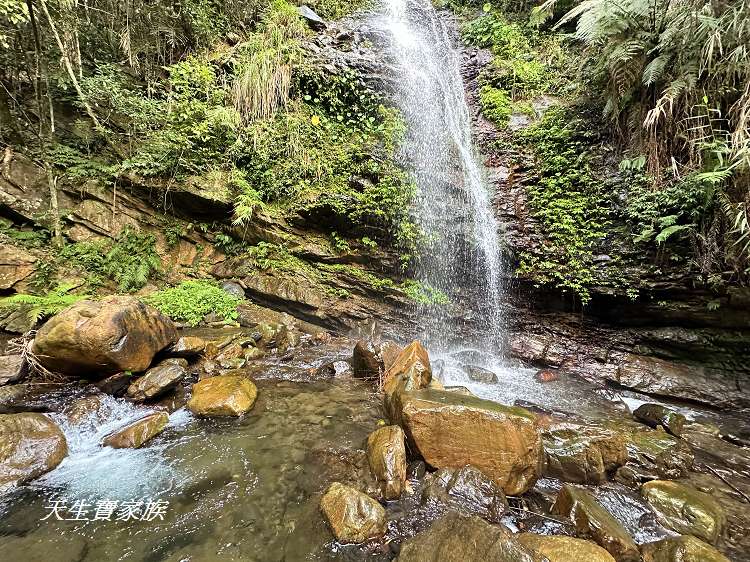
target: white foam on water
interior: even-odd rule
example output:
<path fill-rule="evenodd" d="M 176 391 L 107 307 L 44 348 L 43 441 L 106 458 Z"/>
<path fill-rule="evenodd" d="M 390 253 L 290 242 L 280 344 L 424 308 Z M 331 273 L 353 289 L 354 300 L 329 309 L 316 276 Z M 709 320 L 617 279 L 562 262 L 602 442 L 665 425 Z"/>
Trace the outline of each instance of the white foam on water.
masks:
<path fill-rule="evenodd" d="M 118 449 L 102 446 L 102 440 L 109 434 L 155 411 L 136 406 L 126 401 L 104 396 L 99 413 L 93 413 L 76 425 L 70 424 L 64 415 L 52 415 L 63 431 L 68 442 L 69 454 L 57 468 L 32 483 L 32 487 L 45 489 L 45 493 L 51 493 L 71 499 L 103 499 L 122 500 L 158 497 L 167 493 L 179 485 L 183 478 L 174 463 L 166 459 L 164 453 L 170 441 L 156 437 L 141 449 Z M 190 414 L 182 408 L 171 415 L 167 429 L 184 426 L 191 420 Z"/>

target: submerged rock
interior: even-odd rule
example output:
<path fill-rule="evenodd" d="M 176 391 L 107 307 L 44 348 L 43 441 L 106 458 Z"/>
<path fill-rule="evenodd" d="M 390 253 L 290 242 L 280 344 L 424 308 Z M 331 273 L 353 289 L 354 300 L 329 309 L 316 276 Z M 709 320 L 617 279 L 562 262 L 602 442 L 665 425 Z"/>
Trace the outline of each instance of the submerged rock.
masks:
<path fill-rule="evenodd" d="M 633 413 L 634 417 L 638 420 L 654 428 L 661 426 L 669 433 L 677 437 L 681 436 L 686 419 L 683 415 L 673 411 L 666 407 L 659 404 L 648 403 L 640 405 Z"/>
<path fill-rule="evenodd" d="M 466 368 L 469 379 L 474 382 L 486 384 L 495 384 L 498 382 L 497 375 L 492 371 L 476 366 L 469 366 Z"/>
<path fill-rule="evenodd" d="M 184 364 L 173 360 L 168 359 L 163 361 L 158 365 L 150 369 L 143 375 L 130 384 L 127 390 L 127 396 L 135 401 L 141 402 L 155 398 L 174 388 L 185 376 L 186 372 Z"/>
<path fill-rule="evenodd" d="M 584 489 L 566 484 L 561 489 L 552 508 L 552 512 L 558 515 L 570 518 L 580 536 L 589 537 L 605 549 L 619 562 L 637 562 L 641 559 L 638 548 L 633 539 L 621 524 L 600 504 Z"/>
<path fill-rule="evenodd" d="M 43 414 L 35 413 L 21 413 L 17 414 L 0 414 L 0 489 L 23 483 L 39 476 L 55 468 L 68 454 L 67 442 L 64 435 L 58 426 Z"/>
<path fill-rule="evenodd" d="M 335 482 L 328 489 L 321 499 L 320 507 L 335 538 L 342 543 L 360 543 L 383 536 L 386 530 L 386 514 L 384 508 L 375 500 L 363 493 L 351 487 Z"/>
<path fill-rule="evenodd" d="M 644 562 L 730 562 L 730 560 L 712 546 L 707 544 L 695 537 L 688 535 L 684 536 L 669 537 L 659 541 L 645 544 L 641 546 L 641 552 Z"/>
<path fill-rule="evenodd" d="M 381 492 L 386 500 L 394 500 L 400 497 L 406 483 L 406 464 L 405 439 L 403 431 L 399 426 L 387 426 L 379 429 L 370 434 L 367 440 L 367 458 L 373 475 L 382 486 Z"/>
<path fill-rule="evenodd" d="M 567 482 L 596 484 L 605 481 L 608 475 L 627 462 L 628 454 L 625 440 L 618 433 L 602 428 L 570 423 L 560 423 L 552 426 L 542 433 L 546 460 L 544 474 Z"/>
<path fill-rule="evenodd" d="M 102 445 L 114 448 L 139 448 L 148 441 L 162 432 L 167 426 L 169 419 L 168 413 L 160 412 L 149 415 L 130 424 L 124 428 L 113 433 L 104 438 Z"/>
<path fill-rule="evenodd" d="M 64 412 L 70 424 L 75 425 L 79 424 L 85 419 L 99 412 L 102 405 L 102 395 L 92 395 L 76 400 L 71 404 L 65 408 Z"/>
<path fill-rule="evenodd" d="M 254 383 L 246 377 L 234 375 L 221 375 L 202 380 L 195 384 L 192 389 L 193 394 L 186 407 L 195 415 L 204 417 L 239 416 L 249 411 L 254 405 L 257 395 L 257 389 Z"/>
<path fill-rule="evenodd" d="M 504 492 L 494 481 L 472 466 L 466 466 L 457 470 L 441 469 L 425 477 L 425 484 L 422 495 L 422 503 L 436 503 L 449 509 L 477 515 L 492 521 L 499 521 L 501 516 L 508 510 L 508 503 Z"/>
<path fill-rule="evenodd" d="M 642 495 L 655 511 L 660 522 L 669 528 L 680 533 L 690 534 L 714 544 L 716 543 L 726 523 L 726 516 L 724 510 L 714 498 L 687 485 L 677 482 L 665 480 L 656 480 L 644 484 L 641 489 Z"/>
<path fill-rule="evenodd" d="M 521 544 L 507 528 L 502 525 L 493 525 L 476 516 L 469 516 L 453 512 L 444 516 L 432 524 L 430 528 L 405 541 L 401 547 L 397 562 L 536 562 L 529 550 Z"/>
<path fill-rule="evenodd" d="M 501 405 L 491 401 L 447 391 L 426 389 L 412 392 L 404 392 L 399 395 L 400 417 L 410 442 L 427 463 L 437 468 L 450 468 L 459 469 L 467 465 L 476 467 L 500 485 L 506 494 L 513 495 L 521 494 L 533 486 L 542 471 L 543 451 L 537 416 L 521 408 Z"/>
<path fill-rule="evenodd" d="M 157 310 L 132 297 L 111 296 L 98 301 L 83 300 L 69 307 L 46 322 L 38 332 L 33 343 L 32 350 L 42 365 L 49 370 L 72 376 L 102 376 L 122 371 L 141 372 L 149 367 L 155 354 L 176 340 L 176 330 L 171 320 Z"/>
<path fill-rule="evenodd" d="M 549 536 L 532 533 L 522 533 L 517 536 L 520 543 L 540 557 L 545 557 L 551 562 L 616 562 L 611 554 L 601 547 L 586 540 L 565 536 Z"/>

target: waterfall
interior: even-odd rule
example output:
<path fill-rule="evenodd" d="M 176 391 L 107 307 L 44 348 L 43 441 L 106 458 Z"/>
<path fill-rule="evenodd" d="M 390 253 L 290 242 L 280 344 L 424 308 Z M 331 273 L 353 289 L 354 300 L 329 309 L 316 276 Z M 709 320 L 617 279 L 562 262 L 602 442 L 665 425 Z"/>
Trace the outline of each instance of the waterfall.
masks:
<path fill-rule="evenodd" d="M 415 202 L 417 223 L 427 237 L 417 264 L 417 279 L 425 285 L 441 291 L 450 298 L 454 306 L 423 306 L 421 312 L 424 332 L 421 336 L 433 350 L 444 351 L 454 346 L 460 332 L 471 331 L 470 337 L 462 342 L 502 354 L 503 326 L 501 310 L 502 285 L 502 266 L 497 223 L 492 210 L 490 193 L 484 178 L 484 171 L 472 144 L 470 116 L 460 72 L 460 53 L 456 48 L 455 25 L 437 12 L 429 0 L 385 0 L 385 8 L 376 23 L 387 36 L 387 56 L 393 63 L 397 72 L 395 100 L 407 123 L 407 135 L 402 152 L 414 176 L 419 191 Z M 472 317 L 457 319 L 456 307 L 470 311 Z"/>

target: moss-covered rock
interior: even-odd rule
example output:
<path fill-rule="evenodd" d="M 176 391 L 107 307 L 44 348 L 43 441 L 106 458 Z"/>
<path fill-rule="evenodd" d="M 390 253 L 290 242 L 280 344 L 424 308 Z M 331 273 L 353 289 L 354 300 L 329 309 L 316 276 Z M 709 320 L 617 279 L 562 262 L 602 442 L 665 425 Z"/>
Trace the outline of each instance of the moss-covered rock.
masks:
<path fill-rule="evenodd" d="M 660 522 L 669 528 L 681 533 L 693 535 L 715 545 L 726 523 L 726 516 L 724 510 L 714 498 L 688 485 L 677 482 L 665 480 L 656 480 L 644 484 L 641 488 L 642 495 L 655 511 Z"/>
<path fill-rule="evenodd" d="M 654 428 L 660 426 L 664 428 L 664 430 L 677 437 L 681 436 L 686 419 L 683 415 L 676 412 L 660 404 L 647 403 L 640 406 L 633 412 L 634 418 Z"/>
<path fill-rule="evenodd" d="M 654 542 L 641 545 L 641 551 L 644 562 L 731 562 L 728 558 L 713 547 L 690 535 L 670 537 Z"/>

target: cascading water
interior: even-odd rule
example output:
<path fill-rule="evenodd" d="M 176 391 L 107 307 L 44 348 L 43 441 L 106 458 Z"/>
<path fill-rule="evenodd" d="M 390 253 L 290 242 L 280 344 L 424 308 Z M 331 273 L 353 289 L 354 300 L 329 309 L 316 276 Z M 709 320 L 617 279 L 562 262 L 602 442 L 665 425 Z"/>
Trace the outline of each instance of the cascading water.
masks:
<path fill-rule="evenodd" d="M 423 318 L 424 332 L 421 336 L 435 353 L 447 351 L 456 345 L 457 339 L 502 356 L 503 326 L 501 310 L 502 268 L 497 222 L 492 212 L 490 194 L 483 177 L 483 170 L 472 145 L 470 116 L 460 72 L 459 53 L 455 47 L 454 26 L 442 19 L 429 0 L 386 0 L 384 12 L 376 24 L 389 34 L 388 57 L 395 62 L 397 73 L 395 99 L 406 119 L 408 131 L 404 147 L 404 155 L 412 169 L 418 188 L 416 211 L 418 223 L 427 238 L 417 269 L 418 278 L 423 284 L 446 294 L 453 303 L 470 312 L 471 318 L 456 320 L 455 307 L 425 307 Z M 466 323 L 472 331 L 471 338 L 456 338 Z"/>

